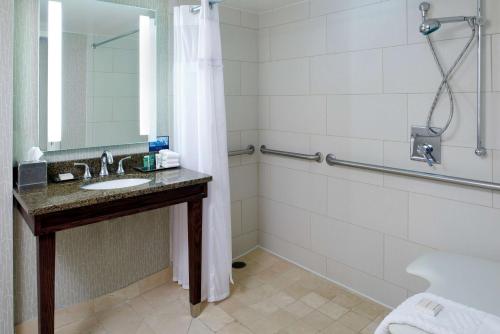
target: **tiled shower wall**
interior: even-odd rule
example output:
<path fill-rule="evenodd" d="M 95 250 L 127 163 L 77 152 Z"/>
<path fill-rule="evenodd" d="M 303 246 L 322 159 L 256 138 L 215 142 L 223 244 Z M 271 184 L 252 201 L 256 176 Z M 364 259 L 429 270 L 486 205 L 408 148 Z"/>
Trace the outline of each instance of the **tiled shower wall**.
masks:
<path fill-rule="evenodd" d="M 432 168 L 409 159 L 411 125 L 424 125 L 433 94 L 440 82 L 439 73 L 425 40 L 418 32 L 420 14 L 418 10 L 419 0 L 356 1 L 334 0 L 311 0 L 261 14 L 259 34 L 259 142 L 273 148 L 293 151 L 334 153 L 338 158 L 489 181 L 500 182 L 500 39 L 500 1 L 484 0 L 484 12 L 488 22 L 485 27 L 484 45 L 483 94 L 487 156 L 483 158 L 475 157 L 475 120 L 476 55 L 473 50 L 456 73 L 451 83 L 456 92 L 456 112 L 452 125 L 443 139 L 442 164 Z M 418 256 L 435 248 L 500 261 L 500 195 L 489 191 L 351 169 L 261 155 L 259 175 L 259 244 L 302 265 L 388 305 L 395 306 L 411 294 L 426 288 L 426 283 L 405 273 L 405 267 Z M 441 58 L 447 68 L 465 44 L 470 32 L 466 24 L 444 26 L 432 35 Z M 476 15 L 476 0 L 431 0 L 431 16 Z M 440 103 L 434 124 L 443 124 L 447 116 L 447 103 Z"/>
<path fill-rule="evenodd" d="M 234 150 L 243 148 L 251 144 L 256 146 L 258 142 L 258 25 L 258 15 L 225 7 L 220 7 L 221 34 L 224 65 L 224 72 L 228 137 L 228 150 Z M 258 165 L 257 154 L 249 156 L 239 156 L 230 158 L 230 173 L 233 250 L 233 256 L 235 257 L 257 246 L 258 188 Z"/>
<path fill-rule="evenodd" d="M 12 148 L 13 86 L 12 82 L 13 76 L 13 56 L 12 51 L 14 36 L 13 28 L 14 0 L 8 0 L 3 2 L 0 8 L 0 46 L 0 73 L 2 73 L 0 80 L 0 181 L 0 300 L 0 333 L 8 333 L 12 332 L 14 319 L 13 312 L 14 303 L 13 292 L 13 250 L 12 205 Z"/>

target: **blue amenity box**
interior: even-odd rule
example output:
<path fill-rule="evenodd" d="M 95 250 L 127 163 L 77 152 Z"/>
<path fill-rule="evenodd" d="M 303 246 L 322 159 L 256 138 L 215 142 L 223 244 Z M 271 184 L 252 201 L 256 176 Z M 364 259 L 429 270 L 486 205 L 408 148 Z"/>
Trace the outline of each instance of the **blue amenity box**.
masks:
<path fill-rule="evenodd" d="M 157 137 L 156 141 L 153 141 L 149 142 L 149 152 L 158 152 L 161 150 L 165 149 L 169 149 L 169 136 L 160 136 L 158 137 Z"/>

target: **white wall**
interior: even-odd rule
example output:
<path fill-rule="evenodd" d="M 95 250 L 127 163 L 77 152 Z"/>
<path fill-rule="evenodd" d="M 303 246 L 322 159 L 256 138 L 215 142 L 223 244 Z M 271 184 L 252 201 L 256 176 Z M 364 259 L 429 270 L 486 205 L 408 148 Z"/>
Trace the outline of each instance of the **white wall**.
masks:
<path fill-rule="evenodd" d="M 224 65 L 224 72 L 228 134 L 228 150 L 234 150 L 243 148 L 250 144 L 257 145 L 258 139 L 258 15 L 221 6 L 220 11 L 222 46 Z M 239 156 L 230 158 L 230 179 L 232 206 L 232 221 L 233 255 L 235 257 L 251 249 L 257 245 L 258 189 L 258 163 L 257 154 L 250 156 Z"/>
<path fill-rule="evenodd" d="M 338 158 L 491 181 L 500 182 L 500 134 L 498 130 L 500 105 L 500 1 L 485 0 L 484 11 L 488 20 L 484 38 L 484 90 L 487 157 L 475 157 L 475 53 L 471 52 L 452 80 L 452 86 L 456 91 L 457 110 L 453 123 L 443 139 L 442 164 L 431 169 L 425 164 L 409 160 L 409 138 L 411 125 L 424 125 L 427 111 L 440 77 L 425 39 L 418 33 L 419 0 L 374 0 L 356 1 L 334 0 L 312 0 L 260 14 L 259 45 L 259 142 L 273 148 L 293 151 L 335 153 Z M 405 266 L 421 254 L 436 249 L 462 253 L 500 261 L 500 195 L 489 191 L 337 167 L 261 155 L 259 182 L 259 242 L 262 246 L 363 293 L 385 304 L 394 306 L 411 294 L 426 288 L 426 283 L 405 273 Z M 446 26 L 432 35 L 440 56 L 448 66 L 465 43 L 470 31 L 465 24 Z M 475 15 L 476 0 L 441 0 L 431 2 L 431 16 Z M 442 124 L 447 118 L 447 106 L 444 102 L 437 110 L 436 124 Z"/>

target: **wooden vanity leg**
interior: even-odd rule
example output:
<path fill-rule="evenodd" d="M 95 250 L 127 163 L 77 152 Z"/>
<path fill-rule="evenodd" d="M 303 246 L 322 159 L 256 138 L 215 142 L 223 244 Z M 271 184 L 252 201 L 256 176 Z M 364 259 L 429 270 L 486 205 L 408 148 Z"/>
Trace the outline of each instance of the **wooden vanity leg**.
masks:
<path fill-rule="evenodd" d="M 203 210 L 202 205 L 202 199 L 190 202 L 188 202 L 188 233 L 189 255 L 189 280 L 190 308 L 192 317 L 197 317 L 201 312 L 201 282 L 202 260 L 202 214 Z"/>
<path fill-rule="evenodd" d="M 55 305 L 54 301 L 55 271 L 55 233 L 50 233 L 45 235 L 41 235 L 37 237 L 37 266 L 38 278 L 37 282 L 38 292 L 38 334 L 54 334 L 54 309 Z"/>

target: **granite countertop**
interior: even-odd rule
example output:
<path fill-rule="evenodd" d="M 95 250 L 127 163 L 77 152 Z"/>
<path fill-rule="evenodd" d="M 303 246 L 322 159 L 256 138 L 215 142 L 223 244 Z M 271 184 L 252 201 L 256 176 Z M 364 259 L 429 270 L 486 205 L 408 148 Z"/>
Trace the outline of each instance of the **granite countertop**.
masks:
<path fill-rule="evenodd" d="M 182 168 L 169 170 L 147 173 L 128 173 L 122 176 L 112 175 L 103 178 L 95 177 L 88 181 L 74 181 L 63 183 L 49 183 L 47 187 L 29 190 L 18 191 L 16 188 L 13 192 L 14 196 L 27 213 L 33 216 L 93 205 L 119 199 L 137 196 L 209 182 L 213 179 L 209 175 Z M 93 183 L 127 178 L 141 178 L 150 179 L 150 182 L 142 185 L 132 187 L 110 190 L 84 190 L 80 186 Z"/>

